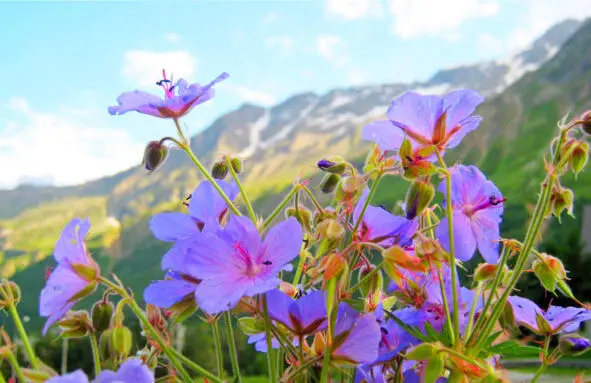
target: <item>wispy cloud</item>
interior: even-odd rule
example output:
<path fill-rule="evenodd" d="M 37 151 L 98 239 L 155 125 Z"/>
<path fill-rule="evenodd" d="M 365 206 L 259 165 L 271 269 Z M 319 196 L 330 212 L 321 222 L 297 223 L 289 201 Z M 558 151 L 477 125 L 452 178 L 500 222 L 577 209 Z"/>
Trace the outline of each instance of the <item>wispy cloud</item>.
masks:
<path fill-rule="evenodd" d="M 131 139 L 126 131 L 109 128 L 96 123 L 96 119 L 88 118 L 88 112 L 61 114 L 46 113 L 35 110 L 26 99 L 14 98 L 9 101 L 9 108 L 12 115 L 2 131 L 3 138 L 0 142 L 0 163 L 10 165 L 2 167 L 2 187 L 15 187 L 22 181 L 49 182 L 59 185 L 73 185 L 114 173 L 140 162 L 143 149 L 143 145 Z"/>
<path fill-rule="evenodd" d="M 349 60 L 349 48 L 347 43 L 342 38 L 337 35 L 322 35 L 316 38 L 316 51 L 323 59 L 331 63 L 337 68 L 341 68 L 347 64 Z"/>
<path fill-rule="evenodd" d="M 488 17 L 495 15 L 499 12 L 500 6 L 498 0 L 455 0 L 451 1 L 429 0 L 391 0 L 389 7 L 390 12 L 394 18 L 394 22 L 393 29 L 395 34 L 402 38 L 409 38 L 424 35 L 440 35 L 443 33 L 454 33 L 466 20 Z"/>
<path fill-rule="evenodd" d="M 326 9 L 329 14 L 332 14 L 342 18 L 350 20 L 359 19 L 367 17 L 378 16 L 382 15 L 382 5 L 380 1 L 376 0 L 327 0 L 326 5 Z"/>
<path fill-rule="evenodd" d="M 137 82 L 139 86 L 153 85 L 161 76 L 162 70 L 166 69 L 168 75 L 173 74 L 175 78 L 185 77 L 190 80 L 194 75 L 197 65 L 197 59 L 189 52 L 184 50 L 172 51 L 131 50 L 125 53 L 123 70 L 122 71 L 123 75 Z"/>
<path fill-rule="evenodd" d="M 166 41 L 167 41 L 171 43 L 176 43 L 181 42 L 182 38 L 183 37 L 179 34 L 174 32 L 168 32 L 170 33 L 166 33 L 164 37 Z"/>
<path fill-rule="evenodd" d="M 230 93 L 234 95 L 239 99 L 244 102 L 248 102 L 263 106 L 270 106 L 276 103 L 277 101 L 276 97 L 273 94 L 262 91 L 244 86 L 233 84 L 224 84 L 220 86 L 220 89 L 223 85 L 224 92 Z"/>

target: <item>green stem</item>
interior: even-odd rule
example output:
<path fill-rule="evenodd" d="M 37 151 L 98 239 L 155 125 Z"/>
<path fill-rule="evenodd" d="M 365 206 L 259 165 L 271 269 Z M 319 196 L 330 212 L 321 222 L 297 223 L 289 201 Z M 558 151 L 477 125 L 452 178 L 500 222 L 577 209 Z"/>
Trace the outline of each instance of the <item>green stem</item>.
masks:
<path fill-rule="evenodd" d="M 96 337 L 96 335 L 94 332 L 89 335 L 90 340 L 93 358 L 95 375 L 95 379 L 101 372 L 101 365 L 99 348 Z"/>
<path fill-rule="evenodd" d="M 221 188 L 218 184 L 203 165 L 193 153 L 189 145 L 185 143 L 184 137 L 181 136 L 182 140 L 181 142 L 171 139 L 174 142 L 187 154 L 200 171 L 205 177 L 214 187 L 227 204 L 234 214 L 241 215 L 240 211 L 237 208 L 227 195 Z M 180 128 L 178 121 L 175 119 L 174 121 L 180 134 L 182 134 Z"/>
<path fill-rule="evenodd" d="M 535 383 L 543 373 L 544 373 L 548 366 L 548 356 L 551 337 L 547 336 L 544 343 L 544 358 L 541 365 L 540 366 L 536 372 L 536 373 L 532 379 L 531 383 Z"/>
<path fill-rule="evenodd" d="M 354 238 L 357 231 L 362 221 L 364 215 L 376 191 L 380 181 L 383 174 L 382 172 L 379 172 L 375 180 L 372 185 L 368 196 L 364 204 L 357 220 L 352 231 L 351 240 Z"/>
<path fill-rule="evenodd" d="M 267 347 L 267 355 L 269 379 L 270 383 L 277 383 L 277 377 L 276 366 L 273 359 L 274 350 L 272 346 L 271 326 L 271 322 L 268 311 L 268 306 L 266 296 L 263 296 L 262 300 L 263 302 L 263 313 L 265 325 L 265 332 Z"/>
<path fill-rule="evenodd" d="M 478 361 L 468 356 L 461 352 L 459 352 L 453 349 L 445 347 L 443 347 L 441 351 L 441 352 L 445 352 L 453 355 L 458 358 L 463 360 L 471 364 L 476 366 L 485 371 L 491 372 L 491 367 L 487 365 L 484 365 Z"/>
<path fill-rule="evenodd" d="M 349 292 L 353 292 L 358 288 L 365 282 L 368 280 L 379 271 L 380 271 L 383 266 L 383 262 L 382 262 L 357 282 L 356 284 L 349 288 Z"/>
<path fill-rule="evenodd" d="M 0 383 L 6 383 L 6 381 L 2 373 L 0 373 Z"/>
<path fill-rule="evenodd" d="M 542 364 L 538 369 L 535 374 L 531 381 L 531 383 L 536 383 L 537 381 L 546 370 L 548 365 Z"/>
<path fill-rule="evenodd" d="M 451 175 L 447 168 L 447 167 L 440 152 L 436 150 L 439 162 L 445 172 L 446 182 L 446 214 L 448 221 L 449 243 L 450 266 L 451 270 L 452 295 L 453 305 L 453 310 L 454 340 L 454 344 L 457 344 L 460 340 L 459 304 L 458 297 L 458 280 L 456 264 L 453 224 L 453 211 L 451 191 Z"/>
<path fill-rule="evenodd" d="M 224 314 L 226 328 L 228 339 L 227 341 L 229 349 L 234 378 L 239 382 L 242 382 L 242 378 L 240 372 L 238 360 L 237 352 L 233 330 L 232 326 L 231 315 L 229 311 L 226 311 Z"/>
<path fill-rule="evenodd" d="M 226 163 L 230 171 L 232 176 L 236 183 L 240 191 L 242 197 L 247 207 L 248 212 L 251 219 L 256 226 L 256 216 L 251 203 L 250 199 L 249 199 L 245 189 L 240 180 L 231 163 L 231 159 L 228 155 L 226 158 Z"/>
<path fill-rule="evenodd" d="M 321 383 L 326 383 L 328 382 L 328 378 L 330 366 L 330 362 L 332 351 L 332 345 L 327 345 L 324 356 L 322 370 L 321 379 Z"/>
<path fill-rule="evenodd" d="M 299 260 L 295 275 L 293 280 L 292 285 L 297 288 L 298 283 L 299 284 L 303 270 L 305 263 L 306 260 L 302 255 L 306 253 L 304 252 L 306 244 L 305 245 L 305 241 L 301 246 L 299 254 Z"/>
<path fill-rule="evenodd" d="M 267 228 L 281 211 L 282 211 L 291 199 L 300 188 L 301 186 L 298 184 L 297 186 L 296 184 L 284 199 L 267 218 L 264 222 L 263 227 L 263 228 Z"/>
<path fill-rule="evenodd" d="M 223 355 L 219 330 L 218 321 L 217 319 L 212 322 L 212 327 L 214 338 L 214 342 L 216 353 L 216 357 L 218 377 L 222 378 L 224 373 L 223 362 Z"/>
<path fill-rule="evenodd" d="M 62 351 L 60 371 L 61 375 L 63 375 L 67 373 L 68 358 L 68 343 L 69 343 L 67 338 L 62 339 Z"/>
<path fill-rule="evenodd" d="M 490 319 L 489 319 L 474 346 L 475 350 L 489 335 L 497 321 L 500 317 L 505 307 L 505 303 L 519 280 L 524 269 L 529 255 L 537 237 L 543 220 L 545 216 L 545 212 L 550 199 L 551 190 L 557 177 L 550 174 L 542 184 L 542 188 L 535 210 L 532 220 L 527 232 L 525 241 L 517 260 L 512 277 L 503 293 L 494 306 Z"/>
<path fill-rule="evenodd" d="M 442 301 L 446 319 L 445 320 L 446 325 L 452 341 L 453 342 L 455 338 L 455 333 L 452 321 L 452 316 L 450 312 L 450 308 L 449 301 L 445 288 L 444 277 L 441 268 L 437 268 L 438 273 L 439 285 L 442 297 Z"/>
<path fill-rule="evenodd" d="M 323 212 L 324 210 L 309 188 L 307 186 L 303 186 L 303 188 L 302 188 L 304 191 L 308 196 L 319 212 Z"/>
<path fill-rule="evenodd" d="M 27 381 L 24 375 L 20 366 L 19 365 L 17 360 L 15 356 L 12 352 L 8 352 L 6 356 L 8 360 L 10 365 L 12 366 L 13 370 L 17 375 L 20 382 L 25 382 Z"/>
<path fill-rule="evenodd" d="M 284 381 L 289 382 L 293 380 L 293 378 L 308 368 L 313 364 L 321 360 L 321 357 L 314 357 L 303 363 L 291 372 L 284 380 Z"/>
<path fill-rule="evenodd" d="M 7 305 L 11 316 L 19 334 L 29 360 L 31 364 L 34 369 L 39 369 L 40 366 L 35 354 L 31 345 L 27 334 L 20 317 L 15 304 L 11 299 Z M 12 295 L 9 296 L 12 297 Z"/>
<path fill-rule="evenodd" d="M 474 321 L 475 313 L 477 305 L 482 293 L 483 293 L 482 288 L 482 282 L 479 282 L 475 293 L 474 296 L 469 316 L 468 324 L 467 325 L 464 333 L 466 338 L 470 335 Z"/>
<path fill-rule="evenodd" d="M 181 362 L 196 372 L 206 377 L 210 380 L 216 383 L 224 383 L 223 379 L 219 378 L 192 361 L 175 349 L 171 348 L 171 355 L 172 355 Z M 193 380 L 188 380 L 191 381 Z"/>

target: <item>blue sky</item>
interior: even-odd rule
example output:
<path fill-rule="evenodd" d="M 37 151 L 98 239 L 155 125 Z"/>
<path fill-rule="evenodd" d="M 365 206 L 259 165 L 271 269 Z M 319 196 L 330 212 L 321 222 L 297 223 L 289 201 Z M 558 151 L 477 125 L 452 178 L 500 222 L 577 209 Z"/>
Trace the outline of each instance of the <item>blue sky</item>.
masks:
<path fill-rule="evenodd" d="M 207 82 L 223 71 L 230 73 L 230 78 L 218 86 L 216 99 L 199 107 L 185 121 L 192 135 L 206 128 L 215 118 L 245 102 L 271 106 L 297 92 L 310 91 L 322 93 L 334 88 L 354 85 L 425 80 L 441 68 L 489 59 L 503 58 L 525 46 L 551 25 L 567 17 L 581 17 L 590 12 L 587 0 L 552 0 L 390 0 L 386 1 L 350 0 L 322 1 L 60 2 L 0 2 L 0 36 L 2 83 L 0 93 L 0 188 L 11 188 L 24 181 L 45 182 L 60 185 L 75 184 L 119 171 L 140 162 L 145 142 L 165 136 L 172 127 L 170 122 L 135 114 L 113 117 L 105 112 L 121 92 L 137 88 L 160 93 L 155 84 L 163 67 L 176 77 L 183 76 L 191 82 Z"/>

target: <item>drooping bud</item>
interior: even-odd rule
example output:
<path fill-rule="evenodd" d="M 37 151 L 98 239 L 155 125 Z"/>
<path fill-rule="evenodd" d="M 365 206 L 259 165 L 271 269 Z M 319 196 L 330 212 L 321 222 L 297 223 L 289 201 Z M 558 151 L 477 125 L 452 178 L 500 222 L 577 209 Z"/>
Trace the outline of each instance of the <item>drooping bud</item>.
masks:
<path fill-rule="evenodd" d="M 350 176 L 342 177 L 337 190 L 337 194 L 336 196 L 339 201 L 348 200 L 354 202 L 360 197 L 362 192 L 365 187 L 365 182 L 362 176 L 354 175 L 356 176 Z"/>
<path fill-rule="evenodd" d="M 245 335 L 253 335 L 263 333 L 265 330 L 265 324 L 263 318 L 247 317 L 241 317 L 238 322 L 240 328 Z"/>
<path fill-rule="evenodd" d="M 572 153 L 569 161 L 571 168 L 576 175 L 582 171 L 586 165 L 588 160 L 589 144 L 585 141 L 578 141 L 578 142 Z"/>
<path fill-rule="evenodd" d="M 326 238 L 332 241 L 337 241 L 341 239 L 345 236 L 346 232 L 344 227 L 337 221 L 333 219 L 326 219 L 319 224 L 316 231 L 321 238 Z"/>
<path fill-rule="evenodd" d="M 149 323 L 156 329 L 160 331 L 166 328 L 166 320 L 162 313 L 161 309 L 151 304 L 147 304 L 146 308 L 146 312 L 148 319 Z"/>
<path fill-rule="evenodd" d="M 314 215 L 314 224 L 318 225 L 321 222 L 327 219 L 335 219 L 337 216 L 336 211 L 329 208 L 326 208 L 321 211 L 317 211 Z"/>
<path fill-rule="evenodd" d="M 221 180 L 225 179 L 229 171 L 229 167 L 224 159 L 214 162 L 214 163 L 212 167 L 211 174 L 213 178 Z"/>
<path fill-rule="evenodd" d="M 411 360 L 415 360 L 419 361 L 428 359 L 435 355 L 439 351 L 439 347 L 433 343 L 421 343 L 413 348 L 409 351 L 408 351 L 406 355 L 406 359 Z"/>
<path fill-rule="evenodd" d="M 340 176 L 336 174 L 326 174 L 322 180 L 320 184 L 321 191 L 325 194 L 329 194 L 333 192 L 336 188 L 339 183 L 340 179 Z"/>
<path fill-rule="evenodd" d="M 496 264 L 481 263 L 475 269 L 473 278 L 474 282 L 482 282 L 492 280 L 495 276 L 497 271 L 498 265 Z"/>
<path fill-rule="evenodd" d="M 324 159 L 320 160 L 317 164 L 318 168 L 326 172 L 340 175 L 344 173 L 348 166 L 347 162 L 343 158 L 339 156 L 335 156 L 328 159 Z"/>
<path fill-rule="evenodd" d="M 125 358 L 130 354 L 133 343 L 133 336 L 131 330 L 126 327 L 122 326 L 110 329 L 109 338 L 109 349 L 110 353 L 118 357 Z"/>
<path fill-rule="evenodd" d="M 567 277 L 565 268 L 561 260 L 553 256 L 544 253 L 532 263 L 532 268 L 534 273 L 546 290 L 552 292 L 554 291 L 559 280 L 565 280 Z"/>
<path fill-rule="evenodd" d="M 559 341 L 559 348 L 562 354 L 569 356 L 577 356 L 583 354 L 591 348 L 591 341 L 588 339 L 575 334 L 569 334 L 561 337 Z"/>
<path fill-rule="evenodd" d="M 151 141 L 146 146 L 142 163 L 145 169 L 149 171 L 150 173 L 156 170 L 164 163 L 167 157 L 168 153 L 168 148 L 160 141 Z"/>
<path fill-rule="evenodd" d="M 310 231 L 311 230 L 311 226 L 312 214 L 309 210 L 302 206 L 298 206 L 297 210 L 293 207 L 286 209 L 285 213 L 287 218 L 291 217 L 295 217 L 301 225 Z"/>
<path fill-rule="evenodd" d="M 586 112 L 581 116 L 582 124 L 583 131 L 588 134 L 591 134 L 591 110 L 590 110 Z"/>
<path fill-rule="evenodd" d="M 0 284 L 0 309 L 4 308 L 7 304 L 13 304 L 15 305 L 19 303 L 21 299 L 21 292 L 20 288 L 17 284 L 10 280 L 4 279 Z"/>
<path fill-rule="evenodd" d="M 243 163 L 240 159 L 236 158 L 232 158 L 230 162 L 230 164 L 233 170 L 236 174 L 241 174 L 243 170 Z"/>
<path fill-rule="evenodd" d="M 574 194 L 570 189 L 557 185 L 552 191 L 550 198 L 550 203 L 548 204 L 548 208 L 546 212 L 546 216 L 552 214 L 560 220 L 562 212 L 566 209 L 569 215 L 573 216 L 573 212 Z"/>
<path fill-rule="evenodd" d="M 435 189 L 431 183 L 421 180 L 417 180 L 412 183 L 407 191 L 405 204 L 406 206 L 406 218 L 410 220 L 421 214 L 429 205 L 433 199 L 435 194 Z"/>
<path fill-rule="evenodd" d="M 60 336 L 67 339 L 72 338 L 81 338 L 86 336 L 92 329 L 92 324 L 88 312 L 84 311 L 71 311 L 61 320 L 57 322 L 59 326 L 62 331 Z"/>
<path fill-rule="evenodd" d="M 95 303 L 91 310 L 92 325 L 97 332 L 102 332 L 109 328 L 114 309 L 114 307 L 112 303 L 106 300 L 102 300 Z"/>

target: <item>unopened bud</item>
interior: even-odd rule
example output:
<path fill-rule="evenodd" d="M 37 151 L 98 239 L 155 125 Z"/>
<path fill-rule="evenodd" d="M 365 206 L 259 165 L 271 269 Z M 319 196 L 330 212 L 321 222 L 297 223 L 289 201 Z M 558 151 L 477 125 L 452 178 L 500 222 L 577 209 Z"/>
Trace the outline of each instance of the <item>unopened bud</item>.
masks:
<path fill-rule="evenodd" d="M 229 171 L 229 168 L 225 160 L 221 159 L 223 160 L 216 161 L 213 165 L 212 167 L 211 174 L 214 179 L 218 179 L 221 180 L 225 179 Z"/>
<path fill-rule="evenodd" d="M 324 280 L 328 280 L 334 277 L 339 275 L 348 266 L 345 258 L 339 253 L 331 253 L 323 259 L 324 272 L 323 276 Z"/>
<path fill-rule="evenodd" d="M 84 311 L 71 311 L 61 320 L 57 323 L 62 331 L 61 336 L 63 338 L 80 338 L 84 337 L 91 331 L 92 327 L 91 321 L 88 312 Z"/>
<path fill-rule="evenodd" d="M 317 164 L 318 168 L 326 172 L 341 175 L 346 171 L 348 165 L 346 161 L 342 157 L 336 156 L 329 159 L 324 159 L 320 160 Z"/>
<path fill-rule="evenodd" d="M 245 335 L 253 335 L 263 333 L 265 330 L 265 324 L 263 318 L 247 317 L 241 317 L 238 322 L 240 328 Z"/>
<path fill-rule="evenodd" d="M 181 323 L 196 311 L 197 307 L 196 301 L 193 297 L 189 297 L 189 298 L 182 300 L 169 308 L 168 309 L 174 319 L 174 323 Z"/>
<path fill-rule="evenodd" d="M 561 186 L 556 186 L 553 190 L 550 197 L 550 202 L 548 205 L 548 210 L 546 211 L 546 215 L 552 214 L 560 220 L 561 214 L 565 209 L 569 215 L 573 216 L 573 212 L 574 194 L 571 189 L 565 188 Z"/>
<path fill-rule="evenodd" d="M 367 296 L 373 292 L 381 290 L 383 283 L 383 279 L 382 274 L 379 270 L 375 272 L 376 266 L 369 264 L 365 264 L 359 269 L 360 275 L 360 280 L 366 280 L 360 285 L 361 291 L 363 296 Z M 368 275 L 370 275 L 368 279 Z"/>
<path fill-rule="evenodd" d="M 149 322 L 152 326 L 158 330 L 163 330 L 166 326 L 166 321 L 162 313 L 162 310 L 154 305 L 148 304 L 146 307 L 146 312 Z"/>
<path fill-rule="evenodd" d="M 336 188 L 339 183 L 340 179 L 340 176 L 336 174 L 326 174 L 322 180 L 320 184 L 321 191 L 325 194 L 329 194 L 333 192 Z"/>
<path fill-rule="evenodd" d="M 19 303 L 21 299 L 21 292 L 20 288 L 17 284 L 12 281 L 4 279 L 0 284 L 0 309 L 4 308 L 9 303 L 15 305 Z"/>
<path fill-rule="evenodd" d="M 339 222 L 333 219 L 328 219 L 323 221 L 319 224 L 317 228 L 317 232 L 321 237 L 326 238 L 332 241 L 337 241 L 343 238 L 346 234 L 345 229 Z"/>
<path fill-rule="evenodd" d="M 168 148 L 160 141 L 152 141 L 147 144 L 145 149 L 143 161 L 142 163 L 146 170 L 147 170 L 151 173 L 161 166 L 165 161 L 167 157 L 168 152 Z"/>
<path fill-rule="evenodd" d="M 95 303 L 91 310 L 92 324 L 95 330 L 99 332 L 102 332 L 109 328 L 114 309 L 114 307 L 112 303 L 108 301 L 100 301 Z"/>
<path fill-rule="evenodd" d="M 133 342 L 133 336 L 131 330 L 126 327 L 122 326 L 120 327 L 115 327 L 110 330 L 109 339 L 109 346 L 110 352 L 114 355 L 118 357 L 126 358 L 131 351 L 132 346 Z"/>
<path fill-rule="evenodd" d="M 385 263 L 391 263 L 401 268 L 414 271 L 423 272 L 427 271 L 428 266 L 423 263 L 420 258 L 406 251 L 402 247 L 395 245 L 383 251 L 382 254 Z"/>
<path fill-rule="evenodd" d="M 407 191 L 405 204 L 406 206 L 406 218 L 410 220 L 421 214 L 425 208 L 429 206 L 435 195 L 435 190 L 432 184 L 428 182 L 419 180 L 412 183 Z"/>
<path fill-rule="evenodd" d="M 496 274 L 498 265 L 494 264 L 482 263 L 477 266 L 475 270 L 473 278 L 475 282 L 482 282 L 492 280 Z"/>
<path fill-rule="evenodd" d="M 409 351 L 408 351 L 406 355 L 406 359 L 411 360 L 415 360 L 420 361 L 428 359 L 435 355 L 439 349 L 435 344 L 431 343 L 423 343 L 416 346 Z"/>
<path fill-rule="evenodd" d="M 314 224 L 318 225 L 321 222 L 327 219 L 333 219 L 337 217 L 336 211 L 335 211 L 330 208 L 326 208 L 321 211 L 317 211 L 314 215 Z"/>
<path fill-rule="evenodd" d="M 319 332 L 314 336 L 314 339 L 311 348 L 313 355 L 318 356 L 323 355 L 325 351 L 326 347 L 326 342 L 323 334 Z"/>
<path fill-rule="evenodd" d="M 589 147 L 588 143 L 584 141 L 578 141 L 576 146 L 573 151 L 569 160 L 571 168 L 575 174 L 580 173 L 584 168 L 587 163 L 588 159 L 588 155 Z"/>
<path fill-rule="evenodd" d="M 586 112 L 581 116 L 582 123 L 582 127 L 586 134 L 591 134 L 591 110 L 590 110 Z"/>
<path fill-rule="evenodd" d="M 230 164 L 233 170 L 236 174 L 238 174 L 242 173 L 243 169 L 243 163 L 240 159 L 236 158 L 232 158 L 230 162 Z"/>
<path fill-rule="evenodd" d="M 347 176 L 342 178 L 341 179 L 340 186 L 340 190 L 344 193 L 349 195 L 356 194 L 362 191 L 365 186 L 365 182 L 361 176 Z"/>
<path fill-rule="evenodd" d="M 566 279 L 566 271 L 561 260 L 553 256 L 546 254 L 541 254 L 540 257 L 533 262 L 532 267 L 534 273 L 546 290 L 553 292 L 556 288 L 557 281 Z"/>
<path fill-rule="evenodd" d="M 285 210 L 286 217 L 295 217 L 302 226 L 311 231 L 311 226 L 312 214 L 309 210 L 302 206 L 298 206 L 297 210 L 292 207 Z"/>
<path fill-rule="evenodd" d="M 588 339 L 574 334 L 570 334 L 561 337 L 559 341 L 559 348 L 561 352 L 565 355 L 570 356 L 577 356 L 583 354 L 591 348 L 591 341 Z"/>

